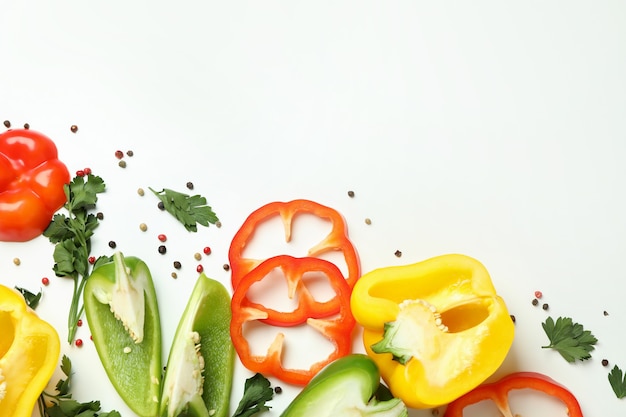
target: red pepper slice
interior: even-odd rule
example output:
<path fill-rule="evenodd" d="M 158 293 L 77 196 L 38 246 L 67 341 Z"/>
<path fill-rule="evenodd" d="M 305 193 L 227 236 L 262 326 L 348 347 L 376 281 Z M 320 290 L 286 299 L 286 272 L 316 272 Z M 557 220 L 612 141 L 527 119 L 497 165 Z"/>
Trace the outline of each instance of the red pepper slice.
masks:
<path fill-rule="evenodd" d="M 467 393 L 451 403 L 447 407 L 444 417 L 463 417 L 463 409 L 468 406 L 484 400 L 492 400 L 496 405 L 504 417 L 513 417 L 514 415 L 511 411 L 508 402 L 508 393 L 513 390 L 520 389 L 531 389 L 539 391 L 554 397 L 562 401 L 566 407 L 569 417 L 583 417 L 582 411 L 578 402 L 574 395 L 563 386 L 546 375 L 534 372 L 516 372 L 508 375 L 493 383 L 484 384 Z"/>
<path fill-rule="evenodd" d="M 21 242 L 30 240 L 40 235 L 49 224 L 53 215 L 68 200 L 63 187 L 71 180 L 66 166 L 58 158 L 57 148 L 52 140 L 45 135 L 29 129 L 16 129 L 0 133 L 0 241 L 10 241 Z"/>
<path fill-rule="evenodd" d="M 356 250 L 348 237 L 346 224 L 341 214 L 334 209 L 309 200 L 299 199 L 287 202 L 273 202 L 265 205 L 256 210 L 249 215 L 232 240 L 229 251 L 229 259 L 231 270 L 231 279 L 233 288 L 237 287 L 241 279 L 249 272 L 262 262 L 262 260 L 247 258 L 242 256 L 246 246 L 252 238 L 259 224 L 279 215 L 284 225 L 286 243 L 290 241 L 293 221 L 297 214 L 302 213 L 312 214 L 324 219 L 329 220 L 332 224 L 331 232 L 320 242 L 308 250 L 307 257 L 315 257 L 329 251 L 342 251 L 347 265 L 347 275 L 346 279 L 350 287 L 354 285 L 360 274 L 360 264 Z"/>
<path fill-rule="evenodd" d="M 352 332 L 355 322 L 350 309 L 350 287 L 338 268 L 334 264 L 322 259 L 309 257 L 297 258 L 286 255 L 279 255 L 265 260 L 241 279 L 233 294 L 231 302 L 232 316 L 230 331 L 232 341 L 242 364 L 251 371 L 272 375 L 287 383 L 298 385 L 305 385 L 327 364 L 350 353 L 352 346 Z M 278 326 L 289 327 L 305 323 L 318 331 L 334 344 L 335 349 L 328 357 L 311 365 L 309 369 L 297 369 L 285 368 L 282 363 L 282 350 L 284 342 L 284 333 L 278 333 L 265 356 L 253 355 L 248 342 L 244 335 L 244 324 L 257 320 L 264 321 Z M 278 267 L 287 281 L 289 296 L 298 296 L 298 307 L 291 312 L 280 312 L 250 301 L 246 295 L 253 284 L 262 280 L 272 271 Z M 302 281 L 304 272 L 321 272 L 326 275 L 336 295 L 332 300 L 338 300 L 339 309 L 324 307 L 325 303 L 315 301 Z"/>

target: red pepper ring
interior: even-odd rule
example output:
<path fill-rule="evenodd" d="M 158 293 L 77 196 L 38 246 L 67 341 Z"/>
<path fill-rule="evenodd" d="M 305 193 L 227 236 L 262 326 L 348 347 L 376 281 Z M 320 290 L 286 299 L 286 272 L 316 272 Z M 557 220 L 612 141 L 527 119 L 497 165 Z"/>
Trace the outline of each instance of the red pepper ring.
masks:
<path fill-rule="evenodd" d="M 483 384 L 452 402 L 447 407 L 444 417 L 462 417 L 464 408 L 484 400 L 492 400 L 504 417 L 513 417 L 514 415 L 510 409 L 508 401 L 508 395 L 510 391 L 518 389 L 531 389 L 539 391 L 556 398 L 562 401 L 566 407 L 569 417 L 583 417 L 582 411 L 578 402 L 574 395 L 563 386 L 549 377 L 540 373 L 530 372 L 516 372 L 508 375 L 493 383 Z"/>
<path fill-rule="evenodd" d="M 334 209 L 309 200 L 299 199 L 288 202 L 273 202 L 260 207 L 249 215 L 233 238 L 229 250 L 229 260 L 231 271 L 231 279 L 233 290 L 237 287 L 241 279 L 249 272 L 260 264 L 262 260 L 247 258 L 243 258 L 242 255 L 246 246 L 252 238 L 259 224 L 275 216 L 280 216 L 284 226 L 285 236 L 285 241 L 290 242 L 293 220 L 298 213 L 307 213 L 315 215 L 320 218 L 329 220 L 332 224 L 331 232 L 320 242 L 308 250 L 307 256 L 314 257 L 330 251 L 342 251 L 347 267 L 347 275 L 346 279 L 350 287 L 354 286 L 360 275 L 360 264 L 356 250 L 348 237 L 346 224 L 341 214 Z"/>
<path fill-rule="evenodd" d="M 350 286 L 332 263 L 318 258 L 296 258 L 286 255 L 280 255 L 268 259 L 243 278 L 235 290 L 231 302 L 232 315 L 230 332 L 234 347 L 242 363 L 247 369 L 264 374 L 270 374 L 287 383 L 304 386 L 327 364 L 350 353 L 352 348 L 352 332 L 355 322 L 350 309 Z M 262 272 L 274 270 L 277 266 L 283 270 L 285 279 L 293 281 L 287 286 L 292 286 L 300 297 L 308 292 L 302 282 L 302 272 L 311 271 L 329 271 L 329 282 L 337 294 L 335 298 L 339 303 L 339 309 L 321 313 L 314 308 L 317 304 L 305 301 L 305 309 L 299 305 L 290 318 L 288 313 L 283 314 L 251 302 L 247 298 L 248 291 L 253 284 L 260 281 L 267 275 Z M 279 332 L 264 356 L 253 355 L 248 342 L 244 335 L 244 324 L 256 320 L 271 322 L 280 327 L 291 327 L 304 323 L 318 331 L 334 345 L 335 349 L 328 357 L 311 365 L 309 369 L 299 369 L 285 368 L 282 363 L 282 353 L 285 335 Z M 303 320 L 303 315 L 306 311 L 310 316 Z M 304 300 L 310 300 L 306 294 Z"/>
<path fill-rule="evenodd" d="M 309 257 L 297 258 L 287 255 L 280 255 L 267 259 L 247 274 L 240 282 L 233 297 L 239 307 L 253 309 L 266 314 L 267 318 L 259 319 L 264 323 L 276 326 L 294 326 L 306 323 L 309 318 L 317 319 L 324 318 L 337 313 L 341 307 L 344 298 L 350 298 L 351 290 L 337 266 L 332 263 L 322 259 Z M 279 311 L 251 301 L 248 296 L 248 292 L 253 284 L 262 280 L 276 269 L 280 269 L 287 284 L 287 296 L 291 301 L 297 296 L 298 305 L 293 311 Z M 305 273 L 320 272 L 327 278 L 330 285 L 335 292 L 335 296 L 326 301 L 317 301 L 307 287 L 303 278 Z"/>

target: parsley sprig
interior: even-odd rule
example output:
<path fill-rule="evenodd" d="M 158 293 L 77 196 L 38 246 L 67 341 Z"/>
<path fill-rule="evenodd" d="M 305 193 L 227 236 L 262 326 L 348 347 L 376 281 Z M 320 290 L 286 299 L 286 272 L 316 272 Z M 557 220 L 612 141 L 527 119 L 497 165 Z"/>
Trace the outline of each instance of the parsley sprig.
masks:
<path fill-rule="evenodd" d="M 40 415 L 43 417 L 122 417 L 118 411 L 100 412 L 100 401 L 91 401 L 83 403 L 73 400 L 70 392 L 71 384 L 71 371 L 72 367 L 70 359 L 64 354 L 61 363 L 61 369 L 66 378 L 58 381 L 56 385 L 56 394 L 51 394 L 44 391 L 40 396 L 38 404 Z M 47 406 L 46 402 L 50 403 Z"/>
<path fill-rule="evenodd" d="M 617 398 L 621 399 L 622 398 L 626 397 L 626 375 L 624 375 L 622 370 L 616 365 L 615 365 L 610 372 L 608 376 L 608 379 L 613 390 Z"/>
<path fill-rule="evenodd" d="M 598 341 L 589 330 L 585 330 L 581 324 L 573 322 L 572 318 L 566 317 L 558 317 L 555 323 L 552 317 L 548 317 L 542 326 L 549 340 L 550 344 L 542 347 L 545 348 L 551 348 L 559 352 L 566 361 L 571 363 L 577 360 L 586 360 L 591 358 L 591 353 L 595 348 L 594 346 Z"/>
<path fill-rule="evenodd" d="M 68 342 L 72 343 L 77 329 L 77 323 L 83 312 L 84 307 L 80 302 L 83 289 L 89 275 L 90 267 L 89 259 L 91 248 L 91 238 L 99 223 L 97 216 L 92 213 L 98 199 L 98 194 L 105 191 L 105 182 L 98 176 L 90 174 L 86 176 L 76 176 L 70 183 L 65 185 L 65 192 L 67 199 L 64 207 L 68 214 L 58 213 L 54 215 L 52 221 L 43 233 L 55 246 L 53 256 L 55 262 L 53 270 L 57 276 L 70 278 L 74 280 L 73 296 L 68 316 Z"/>
<path fill-rule="evenodd" d="M 245 380 L 244 392 L 243 396 L 238 405 L 233 417 L 249 417 L 263 411 L 268 411 L 271 407 L 265 405 L 266 402 L 272 400 L 274 392 L 268 379 L 258 372 L 257 374 Z"/>
<path fill-rule="evenodd" d="M 193 232 L 197 232 L 197 224 L 208 226 L 219 221 L 218 217 L 213 210 L 207 203 L 206 198 L 199 195 L 193 195 L 193 196 L 165 188 L 159 191 L 149 188 L 161 201 L 165 210 L 171 214 L 185 226 L 186 230 Z"/>
<path fill-rule="evenodd" d="M 15 286 L 15 289 L 23 296 L 28 307 L 32 308 L 34 310 L 36 309 L 42 297 L 42 291 L 40 291 L 36 294 L 24 288 L 19 287 Z"/>

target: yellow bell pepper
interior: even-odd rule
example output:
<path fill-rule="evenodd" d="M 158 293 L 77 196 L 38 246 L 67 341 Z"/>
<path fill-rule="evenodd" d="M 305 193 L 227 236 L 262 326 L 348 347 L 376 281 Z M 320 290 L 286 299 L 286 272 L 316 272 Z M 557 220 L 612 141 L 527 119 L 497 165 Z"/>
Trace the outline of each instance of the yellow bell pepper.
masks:
<path fill-rule="evenodd" d="M 22 295 L 10 288 L 0 285 L 0 417 L 30 417 L 37 400 L 52 376 L 58 362 L 60 353 L 60 342 L 58 334 L 52 326 L 38 317 L 32 309 L 28 308 Z"/>
<path fill-rule="evenodd" d="M 487 270 L 479 261 L 463 255 L 451 254 L 436 257 L 414 264 L 381 268 L 363 275 L 355 285 L 351 298 L 351 307 L 356 321 L 363 326 L 363 341 L 367 353 L 379 367 L 383 379 L 395 397 L 401 398 L 410 408 L 431 408 L 446 404 L 468 392 L 483 382 L 496 371 L 508 353 L 514 339 L 514 325 L 503 299 L 497 295 Z"/>

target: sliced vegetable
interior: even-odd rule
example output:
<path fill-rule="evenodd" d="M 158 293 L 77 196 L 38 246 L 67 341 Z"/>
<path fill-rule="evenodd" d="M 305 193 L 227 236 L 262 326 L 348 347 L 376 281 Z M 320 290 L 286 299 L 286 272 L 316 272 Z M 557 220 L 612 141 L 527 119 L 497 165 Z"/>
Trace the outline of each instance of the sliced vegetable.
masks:
<path fill-rule="evenodd" d="M 352 310 L 356 319 L 364 328 L 363 339 L 366 351 L 378 365 L 382 376 L 393 394 L 412 408 L 432 408 L 448 403 L 484 382 L 500 366 L 510 349 L 514 335 L 514 326 L 503 300 L 497 294 L 487 271 L 478 261 L 467 256 L 454 254 L 436 257 L 415 264 L 377 269 L 361 277 L 353 289 L 351 301 Z"/>
<path fill-rule="evenodd" d="M 273 217 L 280 216 L 284 226 L 286 243 L 290 241 L 294 218 L 299 214 L 311 214 L 331 222 L 332 228 L 329 234 L 317 244 L 309 249 L 306 256 L 315 257 L 330 251 L 339 251 L 343 254 L 347 267 L 347 281 L 351 288 L 360 276 L 360 266 L 357 252 L 348 237 L 346 224 L 340 213 L 331 208 L 309 200 L 300 199 L 287 202 L 272 202 L 261 207 L 249 215 L 233 238 L 229 251 L 229 258 L 232 284 L 235 289 L 242 278 L 263 261 L 259 259 L 244 258 L 244 250 L 254 235 L 259 225 Z"/>
<path fill-rule="evenodd" d="M 351 352 L 352 342 L 352 332 L 355 322 L 350 310 L 350 287 L 337 267 L 328 261 L 316 258 L 296 258 L 286 255 L 279 255 L 266 260 L 255 268 L 240 281 L 234 292 L 231 305 L 233 315 L 230 332 L 233 343 L 241 361 L 245 367 L 252 371 L 274 376 L 285 382 L 300 385 L 306 385 L 315 374 L 327 364 Z M 318 331 L 332 343 L 335 349 L 327 358 L 312 364 L 309 369 L 292 369 L 283 367 L 281 358 L 284 339 L 284 333 L 278 333 L 265 356 L 253 355 L 244 334 L 244 325 L 255 320 L 264 321 L 275 326 L 290 327 L 305 323 Z M 288 297 L 298 299 L 298 306 L 291 312 L 280 312 L 249 300 L 247 294 L 252 285 L 262 280 L 275 270 L 280 271 L 288 284 Z M 323 273 L 336 295 L 332 298 L 339 306 L 339 310 L 327 308 L 330 303 L 317 303 L 307 290 L 303 280 L 303 275 L 308 272 Z"/>
<path fill-rule="evenodd" d="M 0 417 L 30 417 L 39 396 L 51 377 L 59 359 L 60 351 L 60 342 L 58 334 L 52 326 L 37 316 L 35 312 L 27 306 L 23 297 L 16 291 L 0 284 Z"/>
<path fill-rule="evenodd" d="M 204 417 L 227 417 L 229 413 L 230 395 L 233 378 L 235 353 L 229 334 L 229 328 L 231 319 L 230 304 L 230 295 L 222 284 L 201 274 L 196 283 L 174 336 L 167 364 L 159 410 L 159 415 L 163 417 L 176 417 L 183 413 L 187 416 Z"/>
<path fill-rule="evenodd" d="M 583 417 L 583 413 L 575 396 L 566 388 L 549 377 L 540 373 L 528 372 L 517 372 L 506 376 L 496 382 L 482 385 L 457 399 L 448 405 L 444 417 L 463 417 L 463 411 L 466 407 L 484 400 L 490 400 L 494 402 L 503 417 L 513 417 L 517 415 L 512 412 L 509 405 L 508 396 L 511 391 L 522 389 L 529 389 L 541 392 L 558 399 L 566 406 L 568 417 Z"/>
<path fill-rule="evenodd" d="M 47 227 L 56 211 L 63 206 L 67 198 L 63 187 L 71 180 L 66 166 L 59 160 L 56 146 L 50 138 L 38 132 L 28 129 L 15 129 L 0 133 L 0 241 L 10 241 L 21 242 L 30 240 L 40 235 Z"/>
<path fill-rule="evenodd" d="M 281 415 L 281 417 L 304 417 L 308 416 L 325 417 L 345 416 L 349 415 L 389 417 L 404 417 L 408 416 L 407 408 L 399 398 L 393 398 L 386 400 L 379 400 L 375 396 L 380 384 L 380 375 L 376 365 L 367 355 L 357 354 L 352 354 L 336 360 L 322 369 L 296 397 Z"/>
<path fill-rule="evenodd" d="M 113 261 L 101 264 L 94 269 L 85 286 L 84 300 L 87 319 L 99 357 L 110 380 L 120 396 L 133 411 L 142 417 L 152 417 L 157 415 L 161 383 L 161 335 L 160 320 L 155 290 L 150 272 L 146 264 L 136 257 L 124 257 L 121 252 L 116 252 L 113 257 Z"/>

